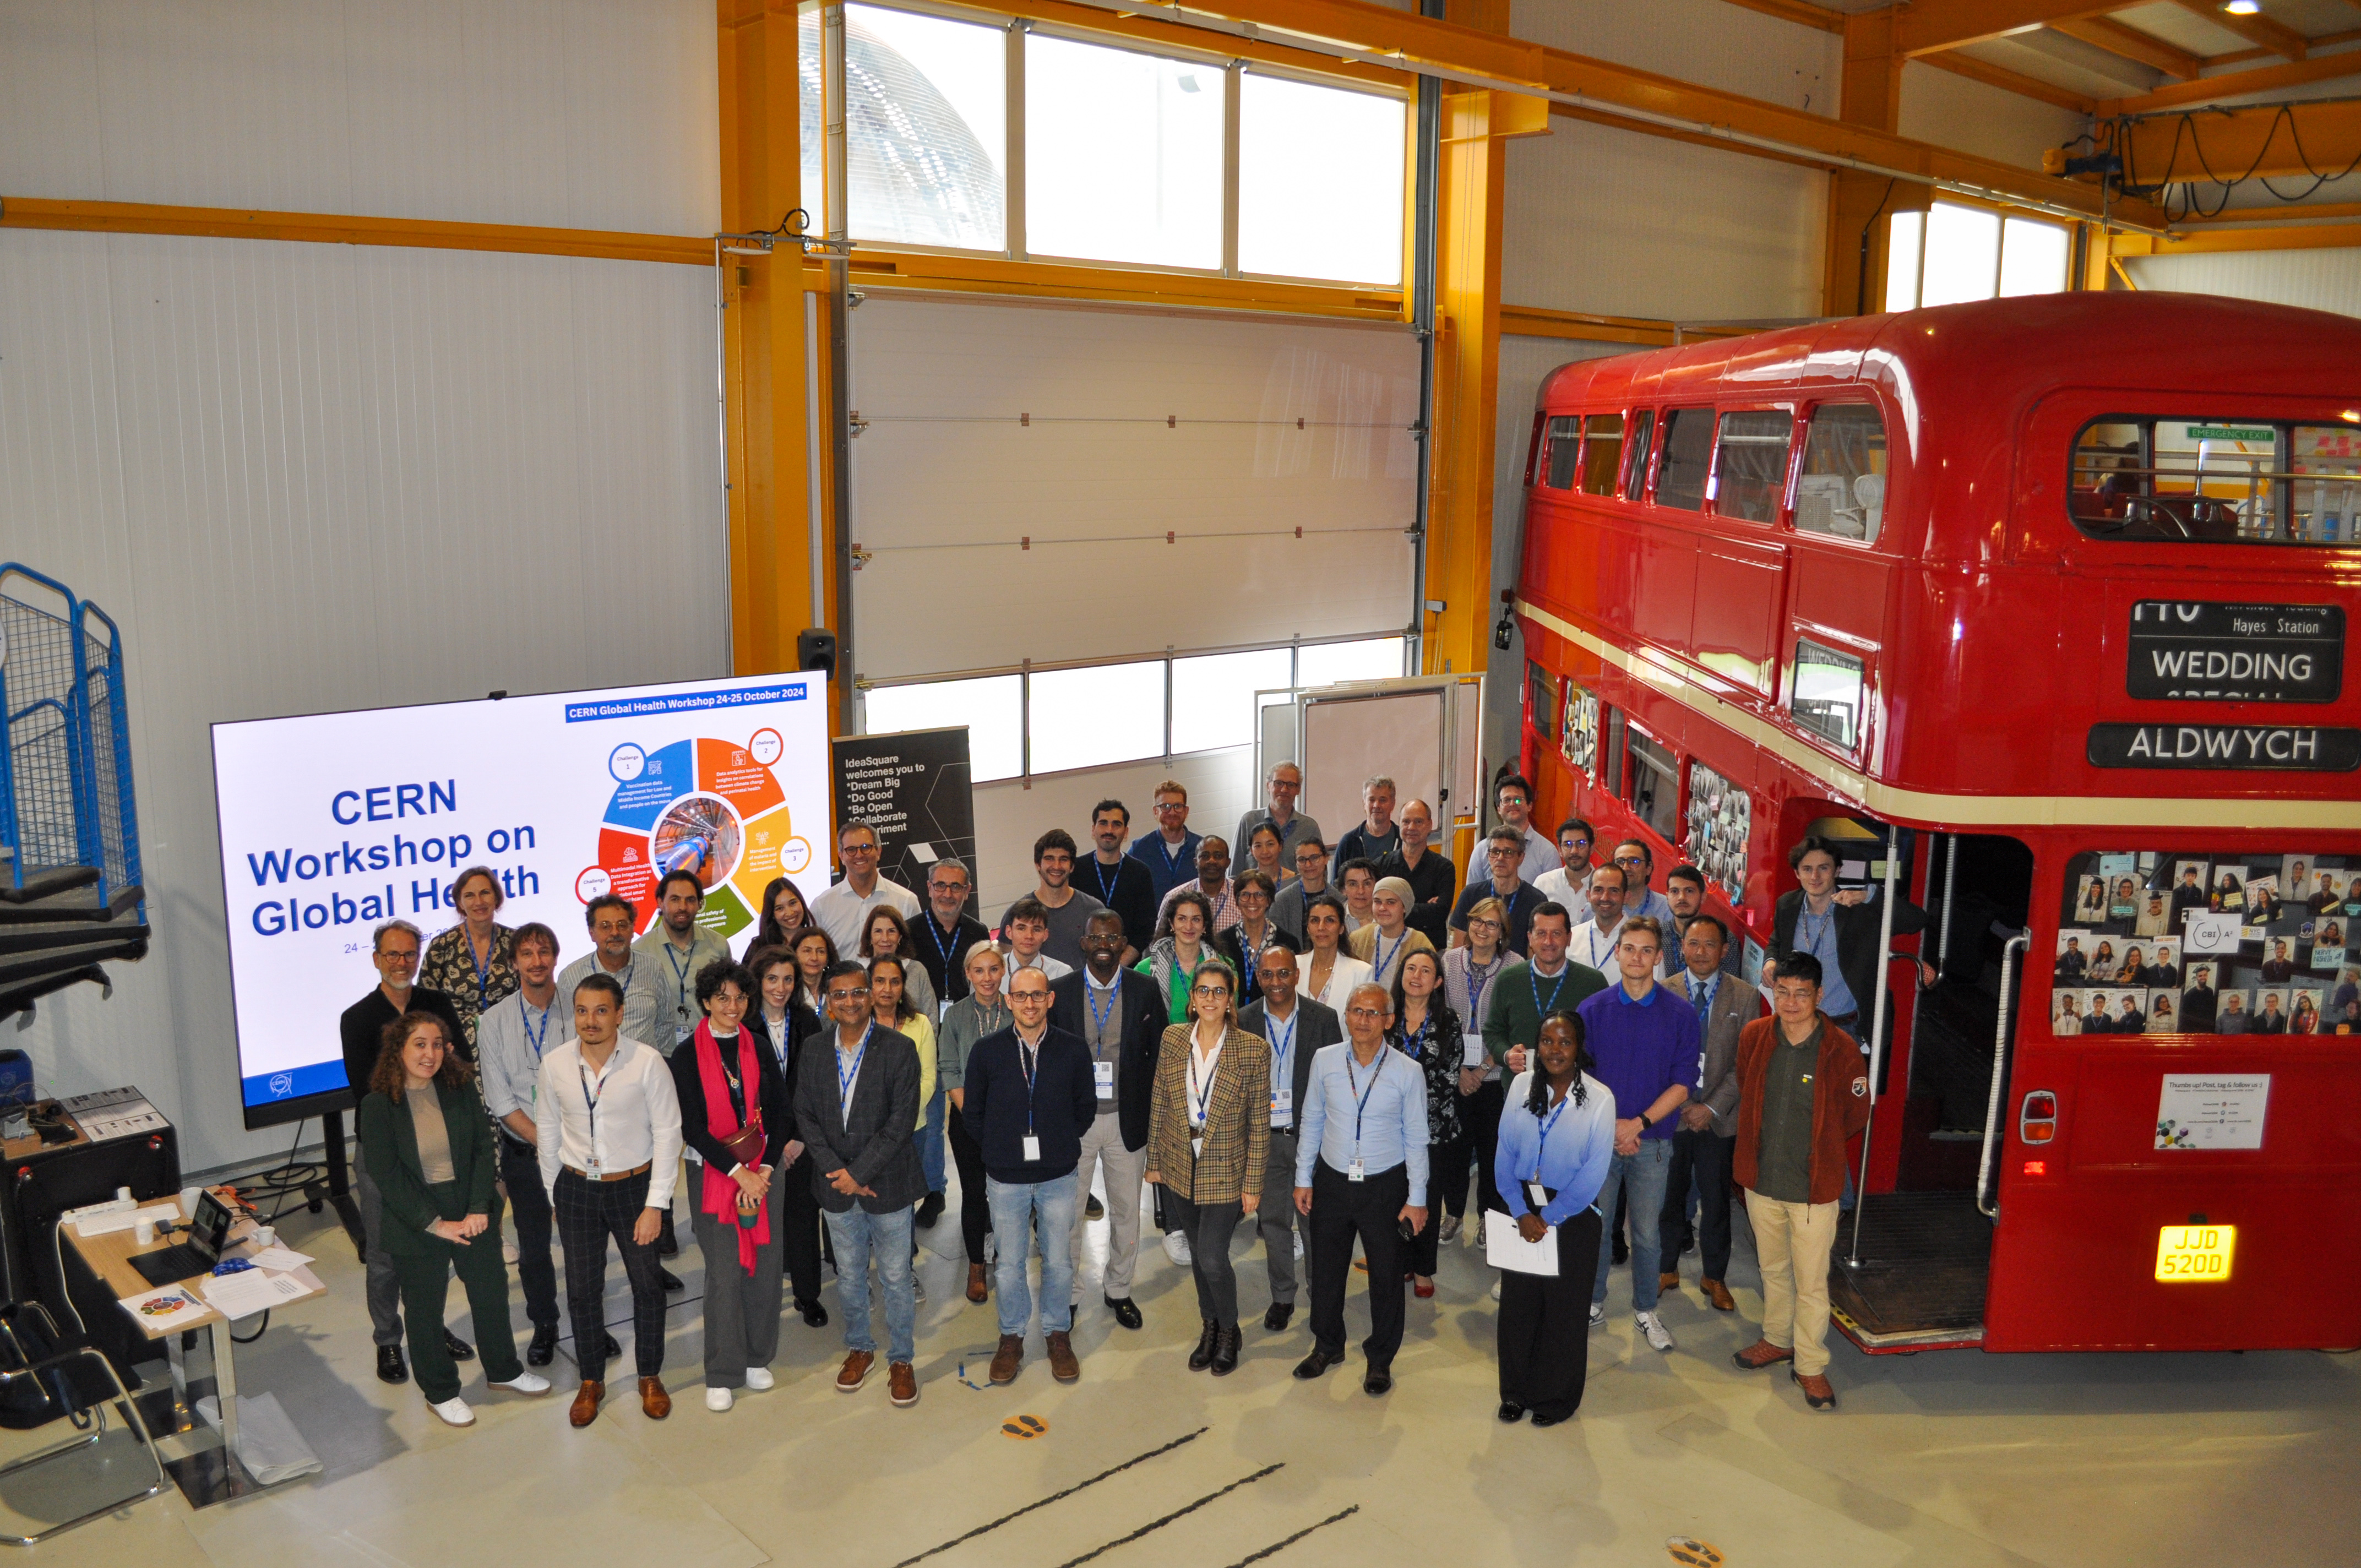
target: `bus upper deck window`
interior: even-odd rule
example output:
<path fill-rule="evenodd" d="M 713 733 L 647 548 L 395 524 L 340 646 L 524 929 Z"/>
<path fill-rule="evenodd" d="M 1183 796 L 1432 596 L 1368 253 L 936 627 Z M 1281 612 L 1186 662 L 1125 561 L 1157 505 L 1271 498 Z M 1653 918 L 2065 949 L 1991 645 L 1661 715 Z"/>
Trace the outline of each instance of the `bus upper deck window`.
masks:
<path fill-rule="evenodd" d="M 1814 410 L 1808 430 L 1795 521 L 1798 529 L 1871 543 L 1876 540 L 1882 518 L 1887 474 L 1887 446 L 1881 415 L 1875 408 L 1864 405 L 1827 405 Z"/>
<path fill-rule="evenodd" d="M 1587 415 L 1580 488 L 1587 494 L 1610 497 L 1615 493 L 1623 441 L 1623 422 L 1620 414 Z"/>
<path fill-rule="evenodd" d="M 1558 416 L 1548 419 L 1544 440 L 1543 484 L 1547 488 L 1558 490 L 1572 490 L 1578 469 L 1581 443 L 1581 420 L 1576 416 Z"/>
<path fill-rule="evenodd" d="M 2079 530 L 2095 538 L 2142 542 L 2350 545 L 2354 538 L 2354 508 L 2361 499 L 2361 431 L 2347 423 L 2293 423 L 2224 416 L 2199 418 L 2116 415 L 2094 421 L 2078 433 L 2070 459 L 2069 510 Z"/>
<path fill-rule="evenodd" d="M 1711 463 L 1715 412 L 1709 409 L 1679 409 L 1667 414 L 1664 451 L 1657 477 L 1656 499 L 1661 505 L 1692 510 L 1702 510 Z"/>
<path fill-rule="evenodd" d="M 1793 417 L 1784 411 L 1731 411 L 1721 416 L 1719 456 L 1714 488 L 1717 514 L 1758 522 L 1775 521 L 1784 494 Z"/>
<path fill-rule="evenodd" d="M 1629 455 L 1622 492 L 1625 500 L 1638 501 L 1642 499 L 1651 449 L 1653 421 L 1653 411 L 1642 410 L 1632 414 Z"/>

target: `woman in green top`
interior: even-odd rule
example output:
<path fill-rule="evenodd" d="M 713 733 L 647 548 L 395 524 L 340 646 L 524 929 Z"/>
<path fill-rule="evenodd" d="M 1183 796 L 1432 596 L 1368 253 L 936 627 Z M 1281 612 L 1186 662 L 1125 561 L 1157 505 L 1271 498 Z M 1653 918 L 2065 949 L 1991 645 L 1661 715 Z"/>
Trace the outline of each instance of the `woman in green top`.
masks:
<path fill-rule="evenodd" d="M 1155 938 L 1137 969 L 1154 979 L 1168 1001 L 1170 1025 L 1191 1022 L 1191 989 L 1196 968 L 1212 954 L 1205 944 L 1213 918 L 1211 903 L 1202 893 L 1187 889 L 1173 895 L 1167 905 Z"/>
<path fill-rule="evenodd" d="M 436 1417 L 456 1427 L 474 1423 L 443 1329 L 448 1276 L 456 1269 L 467 1294 L 474 1329 L 490 1387 L 533 1395 L 547 1391 L 548 1380 L 525 1370 L 516 1353 L 498 1222 L 497 1158 L 489 1119 L 467 1063 L 453 1050 L 443 1022 L 432 1014 L 412 1010 L 387 1025 L 374 1075 L 357 1113 L 359 1142 L 381 1193 L 383 1245 L 393 1259 L 405 1309 L 411 1358 L 419 1387 Z"/>
<path fill-rule="evenodd" d="M 979 1304 L 988 1299 L 986 1242 L 992 1226 L 981 1145 L 967 1128 L 962 1113 L 964 1069 L 969 1054 L 980 1039 L 1011 1026 L 1014 1018 L 1001 991 L 1006 963 L 997 948 L 986 940 L 973 943 L 963 955 L 962 969 L 971 987 L 971 994 L 950 1006 L 937 1036 L 938 1081 L 949 1100 L 948 1140 L 959 1174 L 961 1195 L 961 1230 L 970 1271 L 965 1298 Z"/>

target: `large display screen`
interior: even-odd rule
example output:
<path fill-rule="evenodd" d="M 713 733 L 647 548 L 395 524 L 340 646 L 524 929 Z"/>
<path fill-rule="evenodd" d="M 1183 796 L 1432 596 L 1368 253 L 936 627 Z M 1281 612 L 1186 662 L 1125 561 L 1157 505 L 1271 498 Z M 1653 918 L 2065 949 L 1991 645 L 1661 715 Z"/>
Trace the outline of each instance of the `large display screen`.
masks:
<path fill-rule="evenodd" d="M 583 907 L 609 890 L 634 902 L 642 932 L 653 917 L 655 879 L 679 864 L 697 871 L 708 888 L 702 923 L 730 936 L 753 924 L 763 885 L 776 875 L 828 877 L 828 685 L 811 673 L 583 693 L 554 694 L 215 724 L 213 743 L 242 1102 L 249 1128 L 280 1124 L 339 1106 L 347 1088 L 338 1030 L 340 1014 L 378 983 L 370 958 L 376 927 L 400 916 L 433 937 L 458 921 L 450 893 L 455 873 L 478 863 L 494 871 L 506 894 L 500 923 L 544 922 L 559 936 L 562 964 L 588 951 Z"/>

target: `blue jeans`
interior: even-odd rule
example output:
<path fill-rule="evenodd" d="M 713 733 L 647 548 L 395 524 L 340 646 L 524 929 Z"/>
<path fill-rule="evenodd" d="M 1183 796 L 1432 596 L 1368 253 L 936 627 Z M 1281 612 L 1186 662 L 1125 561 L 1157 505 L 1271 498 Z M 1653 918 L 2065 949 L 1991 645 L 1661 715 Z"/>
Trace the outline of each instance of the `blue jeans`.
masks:
<path fill-rule="evenodd" d="M 946 1192 L 946 1157 L 945 1129 L 947 1107 L 947 1092 L 939 1085 L 927 1108 L 925 1125 L 917 1134 L 916 1140 L 928 1192 L 933 1195 Z"/>
<path fill-rule="evenodd" d="M 1620 1190 L 1628 1197 L 1627 1210 L 1631 1234 L 1630 1260 L 1635 1313 L 1653 1311 L 1658 1304 L 1661 1253 L 1661 1221 L 1673 1151 L 1672 1138 L 1642 1138 L 1637 1155 L 1613 1157 L 1597 1202 L 1601 1214 L 1613 1214 Z M 1606 1299 L 1612 1250 L 1600 1247 L 1593 1290 L 1593 1305 L 1603 1304 Z"/>
<path fill-rule="evenodd" d="M 994 1234 L 1000 1238 L 995 1281 L 1000 1333 L 1021 1336 L 1027 1330 L 1032 1307 L 1027 1287 L 1028 1240 L 1038 1215 L 1041 1268 L 1041 1319 L 1044 1334 L 1071 1330 L 1074 1272 L 1070 1241 L 1077 1205 L 1077 1175 L 1072 1172 L 1039 1184 L 1006 1184 L 987 1177 L 986 1187 Z"/>
<path fill-rule="evenodd" d="M 914 1361 L 916 1302 L 913 1266 L 913 1209 L 906 1207 L 884 1214 L 871 1214 L 857 1206 L 847 1212 L 825 1213 L 838 1264 L 838 1283 L 847 1350 L 876 1353 L 871 1320 L 869 1269 L 873 1252 L 884 1288 L 889 1364 Z"/>

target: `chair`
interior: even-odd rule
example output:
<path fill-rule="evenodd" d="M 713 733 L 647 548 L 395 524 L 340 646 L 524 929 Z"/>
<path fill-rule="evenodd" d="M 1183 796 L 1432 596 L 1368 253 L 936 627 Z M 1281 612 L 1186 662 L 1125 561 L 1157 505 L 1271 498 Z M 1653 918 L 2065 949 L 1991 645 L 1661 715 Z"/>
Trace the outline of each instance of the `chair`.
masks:
<path fill-rule="evenodd" d="M 131 1431 L 137 1435 L 154 1469 L 154 1481 L 142 1488 L 32 1535 L 0 1535 L 0 1543 L 27 1546 L 164 1491 L 170 1483 L 154 1442 L 119 1376 L 104 1356 L 82 1341 L 63 1334 L 46 1309 L 36 1301 L 0 1306 L 0 1429 L 31 1431 L 65 1418 L 81 1434 L 0 1465 L 0 1477 L 19 1474 L 97 1445 L 105 1435 L 107 1404 L 117 1400 Z"/>

